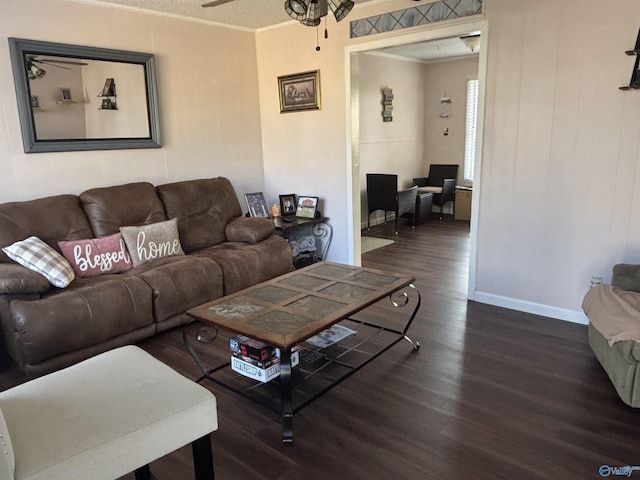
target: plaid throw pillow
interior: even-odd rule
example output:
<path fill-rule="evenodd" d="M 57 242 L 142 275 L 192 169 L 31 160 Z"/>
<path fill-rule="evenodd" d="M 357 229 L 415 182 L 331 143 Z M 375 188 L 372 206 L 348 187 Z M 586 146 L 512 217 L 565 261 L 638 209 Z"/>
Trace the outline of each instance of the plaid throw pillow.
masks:
<path fill-rule="evenodd" d="M 65 258 L 38 237 L 32 236 L 2 249 L 11 259 L 24 266 L 44 276 L 53 285 L 60 288 L 68 286 L 75 277 L 74 271 Z"/>

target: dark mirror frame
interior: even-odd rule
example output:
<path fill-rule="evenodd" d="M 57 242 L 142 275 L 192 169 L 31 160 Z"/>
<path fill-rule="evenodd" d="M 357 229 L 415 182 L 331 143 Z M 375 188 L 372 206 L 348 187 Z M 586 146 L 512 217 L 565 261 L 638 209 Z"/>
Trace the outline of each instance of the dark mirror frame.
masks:
<path fill-rule="evenodd" d="M 25 154 L 26 153 L 123 149 L 161 148 L 161 135 L 159 117 L 154 54 L 100 48 L 31 40 L 14 38 L 9 38 L 10 53 L 17 97 L 17 101 Z M 61 57 L 139 64 L 144 67 L 147 98 L 147 109 L 149 137 L 42 140 L 37 139 L 33 112 L 31 106 L 31 96 L 24 55 L 31 53 Z"/>

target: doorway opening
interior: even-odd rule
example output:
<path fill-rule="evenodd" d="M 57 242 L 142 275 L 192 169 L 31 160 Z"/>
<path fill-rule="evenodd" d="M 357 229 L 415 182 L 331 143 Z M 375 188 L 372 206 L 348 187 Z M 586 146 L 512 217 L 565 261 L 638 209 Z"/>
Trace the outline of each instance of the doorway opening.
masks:
<path fill-rule="evenodd" d="M 353 248 L 351 261 L 356 265 L 361 264 L 361 225 L 368 223 L 362 208 L 365 201 L 366 189 L 363 179 L 367 172 L 378 168 L 389 146 L 376 144 L 375 134 L 366 122 L 375 122 L 373 130 L 382 128 L 388 124 L 383 123 L 382 113 L 377 111 L 377 118 L 371 109 L 374 99 L 363 95 L 365 88 L 372 89 L 367 83 L 371 78 L 370 71 L 373 56 L 390 58 L 411 55 L 433 56 L 430 60 L 415 58 L 415 62 L 423 63 L 457 61 L 457 55 L 448 50 L 449 45 L 460 44 L 460 37 L 480 36 L 479 52 L 475 55 L 477 66 L 472 73 L 479 79 L 476 136 L 476 150 L 470 226 L 470 247 L 467 298 L 473 299 L 475 288 L 475 262 L 481 171 L 481 160 L 486 68 L 486 37 L 488 33 L 487 21 L 477 21 L 436 28 L 431 27 L 423 31 L 364 43 L 348 47 L 346 52 L 347 90 L 349 104 L 347 124 L 350 129 L 348 133 L 352 148 L 349 156 L 351 189 L 352 242 Z M 395 168 L 408 168 L 407 172 L 424 171 L 426 164 L 447 162 L 430 161 L 417 144 L 422 140 L 422 148 L 426 142 L 416 134 L 413 140 L 408 137 L 402 140 L 416 143 L 406 148 L 411 159 L 392 159 Z M 431 134 L 451 138 L 451 131 L 442 123 L 429 123 L 425 120 L 424 136 Z M 462 152 L 455 162 L 461 165 L 458 183 L 463 184 L 465 133 L 462 126 Z M 438 99 L 447 97 L 447 91 L 438 91 Z M 380 90 L 394 86 L 380 84 L 375 87 Z M 439 109 L 440 105 L 425 105 L 425 111 L 432 107 Z M 458 97 L 457 101 L 464 105 L 467 99 Z M 375 108 L 380 109 L 381 102 L 379 97 Z M 393 116 L 399 118 L 401 112 L 394 112 Z M 463 84 L 466 93 L 467 82 L 465 77 Z M 408 172 L 405 176 L 405 183 L 409 177 Z M 399 185 L 400 189 L 408 185 Z M 394 110 L 397 103 L 394 99 Z"/>

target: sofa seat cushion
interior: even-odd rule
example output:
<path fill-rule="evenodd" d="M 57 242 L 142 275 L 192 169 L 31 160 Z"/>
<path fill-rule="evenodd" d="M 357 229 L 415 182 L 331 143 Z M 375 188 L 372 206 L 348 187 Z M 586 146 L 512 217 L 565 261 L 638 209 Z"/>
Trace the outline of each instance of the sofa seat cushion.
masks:
<path fill-rule="evenodd" d="M 183 313 L 188 309 L 223 296 L 223 273 L 221 267 L 211 259 L 191 256 L 182 257 L 170 257 L 173 261 L 158 262 L 154 263 L 152 268 L 148 268 L 144 271 L 138 272 L 137 276 L 150 286 L 153 292 L 153 308 L 155 322 L 159 324 Z M 188 319 L 185 315 L 184 320 Z"/>
<path fill-rule="evenodd" d="M 224 282 L 224 295 L 230 294 L 266 280 L 288 273 L 292 270 L 292 256 L 290 247 L 284 239 L 278 236 L 273 236 L 256 244 L 250 244 L 238 242 L 228 242 L 212 247 L 198 251 L 196 256 L 203 256 L 212 259 L 222 267 Z"/>
<path fill-rule="evenodd" d="M 73 240 L 92 237 L 93 233 L 77 196 L 73 195 L 59 195 L 29 201 L 0 204 L 0 247 L 4 247 L 32 236 L 36 236 L 54 248 L 59 251 L 57 242 L 61 240 Z M 0 250 L 0 262 L 10 262 L 9 258 Z"/>
<path fill-rule="evenodd" d="M 108 276 L 92 277 L 80 282 L 74 282 L 68 289 L 48 295 L 38 300 L 27 301 L 15 300 L 10 303 L 10 326 L 4 330 L 14 337 L 10 340 L 15 346 L 13 354 L 19 357 L 14 360 L 23 365 L 41 363 L 47 359 L 95 345 L 113 338 L 153 324 L 152 301 L 152 290 L 143 279 L 132 276 L 124 277 Z"/>
<path fill-rule="evenodd" d="M 227 240 L 225 230 L 226 225 L 233 219 L 242 215 L 242 211 L 235 192 L 229 180 L 223 177 L 193 180 L 161 185 L 156 187 L 157 193 L 165 207 L 167 218 L 177 218 L 180 238 L 184 251 L 188 253 L 219 244 Z"/>
<path fill-rule="evenodd" d="M 90 189 L 80 194 L 82 205 L 94 233 L 96 237 L 102 237 L 119 232 L 120 226 L 131 226 L 149 224 L 167 220 L 162 203 L 156 193 L 155 188 L 150 182 L 137 182 L 123 185 Z M 83 238 L 91 238 L 91 234 Z"/>

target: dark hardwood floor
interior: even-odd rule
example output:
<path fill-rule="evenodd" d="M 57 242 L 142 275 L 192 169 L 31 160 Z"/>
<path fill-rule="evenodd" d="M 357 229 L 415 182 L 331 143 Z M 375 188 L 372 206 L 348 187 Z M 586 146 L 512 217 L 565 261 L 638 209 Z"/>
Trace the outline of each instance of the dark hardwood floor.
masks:
<path fill-rule="evenodd" d="M 215 471 L 217 480 L 258 480 L 519 479 L 597 479 L 600 466 L 640 465 L 640 416 L 619 400 L 607 377 L 589 349 L 585 326 L 466 301 L 469 240 L 468 223 L 436 219 L 413 230 L 404 224 L 395 238 L 392 224 L 374 227 L 364 234 L 394 239 L 395 244 L 363 254 L 363 266 L 412 274 L 422 295 L 422 307 L 408 334 L 423 345 L 417 353 L 403 341 L 294 417 L 294 446 L 284 447 L 280 443 L 281 426 L 277 414 L 221 388 L 205 382 L 218 399 L 219 430 L 213 434 Z M 189 377 L 196 378 L 199 371 L 183 346 L 180 328 L 140 343 L 143 348 Z M 150 465 L 157 480 L 193 479 L 190 448 L 184 448 Z M 0 374 L 0 388 L 6 388 L 25 379 L 13 368 Z M 220 339 L 207 349 L 226 354 L 225 338 Z"/>

